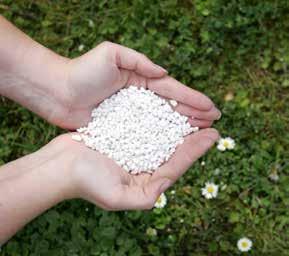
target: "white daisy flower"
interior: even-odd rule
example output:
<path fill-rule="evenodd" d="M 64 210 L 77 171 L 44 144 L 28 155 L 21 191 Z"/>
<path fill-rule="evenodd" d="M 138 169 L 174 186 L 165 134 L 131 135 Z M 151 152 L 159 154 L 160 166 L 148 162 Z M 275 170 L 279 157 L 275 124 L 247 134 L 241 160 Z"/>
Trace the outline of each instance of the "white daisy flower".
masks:
<path fill-rule="evenodd" d="M 217 167 L 214 171 L 214 175 L 219 175 L 221 170 L 218 168 Z"/>
<path fill-rule="evenodd" d="M 269 178 L 271 181 L 277 182 L 279 180 L 279 176 L 277 172 L 278 171 L 272 171 L 274 172 L 270 173 Z"/>
<path fill-rule="evenodd" d="M 167 203 L 167 199 L 164 193 L 162 193 L 159 197 L 155 203 L 154 207 L 157 208 L 164 208 L 164 207 Z"/>
<path fill-rule="evenodd" d="M 252 247 L 252 241 L 249 239 L 245 237 L 244 237 L 240 239 L 239 239 L 237 243 L 237 245 L 238 249 L 242 252 L 246 252 L 250 250 Z"/>
<path fill-rule="evenodd" d="M 147 227 L 146 234 L 149 236 L 157 236 L 157 230 L 153 228 L 149 227 L 148 229 Z"/>
<path fill-rule="evenodd" d="M 85 46 L 82 44 L 81 43 L 78 47 L 78 51 L 80 52 L 83 51 Z"/>
<path fill-rule="evenodd" d="M 232 138 L 228 137 L 224 138 L 221 138 L 218 142 L 217 149 L 221 151 L 224 151 L 228 149 L 229 150 L 233 149 L 235 146 L 235 142 Z"/>
<path fill-rule="evenodd" d="M 209 199 L 216 198 L 218 193 L 218 185 L 217 185 L 213 183 L 207 182 L 205 185 L 205 187 L 201 189 L 202 195 L 207 199 Z"/>
<path fill-rule="evenodd" d="M 89 27 L 93 28 L 95 24 L 94 24 L 93 20 L 89 19 L 88 22 Z"/>
<path fill-rule="evenodd" d="M 205 161 L 202 161 L 201 164 L 201 166 L 205 166 L 206 162 L 205 164 Z"/>

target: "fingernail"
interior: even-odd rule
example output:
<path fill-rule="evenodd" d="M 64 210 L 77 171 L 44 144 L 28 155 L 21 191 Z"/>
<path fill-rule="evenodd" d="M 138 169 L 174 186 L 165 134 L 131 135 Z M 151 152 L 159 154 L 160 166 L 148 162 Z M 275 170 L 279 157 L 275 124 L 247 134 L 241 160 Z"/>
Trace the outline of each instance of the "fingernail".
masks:
<path fill-rule="evenodd" d="M 173 183 L 169 180 L 165 180 L 167 181 L 164 181 L 160 187 L 160 193 L 162 193 L 166 191 L 172 184 Z"/>
<path fill-rule="evenodd" d="M 217 109 L 218 113 L 217 120 L 220 120 L 222 116 L 222 115 L 221 111 Z"/>
<path fill-rule="evenodd" d="M 215 120 L 219 120 L 221 118 L 222 114 L 220 110 L 214 105 L 213 109 L 210 111 L 214 111 L 213 112 L 216 116 Z"/>
<path fill-rule="evenodd" d="M 166 73 L 168 73 L 168 71 L 162 67 L 156 64 L 155 65 L 156 67 Z"/>
<path fill-rule="evenodd" d="M 207 131 L 206 137 L 207 136 L 209 137 L 214 141 L 218 140 L 220 136 L 218 131 L 216 129 L 212 128 L 208 128 Z"/>

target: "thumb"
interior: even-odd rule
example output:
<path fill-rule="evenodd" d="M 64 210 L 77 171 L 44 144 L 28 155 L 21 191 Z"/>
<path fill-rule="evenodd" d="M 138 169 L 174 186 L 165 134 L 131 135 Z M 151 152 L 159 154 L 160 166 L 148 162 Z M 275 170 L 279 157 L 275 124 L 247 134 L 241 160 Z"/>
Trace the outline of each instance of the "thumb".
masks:
<path fill-rule="evenodd" d="M 145 77 L 150 78 L 156 78 L 161 77 L 167 74 L 167 71 L 163 68 L 154 63 L 148 58 L 144 55 L 134 50 L 121 45 L 109 42 L 105 42 L 101 44 L 107 51 L 112 61 L 120 68 L 130 70 L 135 72 Z"/>
<path fill-rule="evenodd" d="M 170 179 L 163 177 L 162 177 L 158 179 L 153 179 L 146 185 L 147 187 L 146 189 L 151 196 L 152 197 L 156 200 L 160 195 L 160 194 L 165 192 L 172 184 L 173 183 Z"/>
<path fill-rule="evenodd" d="M 165 179 L 170 180 L 172 184 L 181 176 L 185 173 L 188 168 L 200 157 L 213 146 L 214 143 L 218 140 L 219 136 L 218 132 L 214 129 L 210 128 L 211 129 L 205 129 L 198 132 L 194 134 L 187 136 L 184 143 L 178 147 L 175 153 L 169 161 L 162 166 L 154 173 L 152 178 L 157 180 L 158 179 Z"/>
<path fill-rule="evenodd" d="M 166 190 L 171 183 L 168 184 L 166 179 L 160 179 L 156 180 L 151 180 L 143 186 L 136 185 L 134 186 L 130 186 L 126 185 L 122 187 L 122 192 L 118 195 L 120 196 L 115 204 L 116 208 L 121 209 L 125 209 L 129 210 L 134 209 L 151 209 L 154 205 L 160 194 Z"/>

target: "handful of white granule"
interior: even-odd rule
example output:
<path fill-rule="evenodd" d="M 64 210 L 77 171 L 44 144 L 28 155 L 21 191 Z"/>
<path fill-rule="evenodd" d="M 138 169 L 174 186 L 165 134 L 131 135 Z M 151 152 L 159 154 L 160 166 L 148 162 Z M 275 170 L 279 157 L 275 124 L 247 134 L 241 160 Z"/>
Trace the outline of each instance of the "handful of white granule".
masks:
<path fill-rule="evenodd" d="M 133 174 L 144 172 L 152 173 L 172 156 L 178 145 L 184 143 L 184 137 L 194 131 L 198 130 L 197 127 L 191 127 L 188 121 L 188 117 L 184 116 L 173 110 L 169 103 L 151 91 L 143 88 L 138 89 L 135 85 L 130 87 L 123 89 L 106 99 L 93 110 L 91 115 L 92 119 L 87 126 L 77 129 L 86 146 L 110 157 L 118 164 L 127 171 Z"/>

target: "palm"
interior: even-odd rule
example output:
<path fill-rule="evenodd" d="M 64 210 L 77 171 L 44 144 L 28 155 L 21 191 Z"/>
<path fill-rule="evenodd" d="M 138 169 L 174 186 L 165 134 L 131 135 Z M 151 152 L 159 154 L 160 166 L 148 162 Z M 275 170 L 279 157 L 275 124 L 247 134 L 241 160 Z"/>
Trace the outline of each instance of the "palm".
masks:
<path fill-rule="evenodd" d="M 83 143 L 72 142 L 76 152 L 79 156 L 73 165 L 79 180 L 83 193 L 82 197 L 98 205 L 103 208 L 112 210 L 127 209 L 144 209 L 151 208 L 159 195 L 176 181 L 186 170 L 189 166 L 209 149 L 218 138 L 218 133 L 212 129 L 205 129 L 195 134 L 187 136 L 184 143 L 178 147 L 175 153 L 168 162 L 163 165 L 151 175 L 146 173 L 138 175 L 132 175 L 128 173 L 120 167 L 111 159 L 99 153 L 88 148 Z"/>

